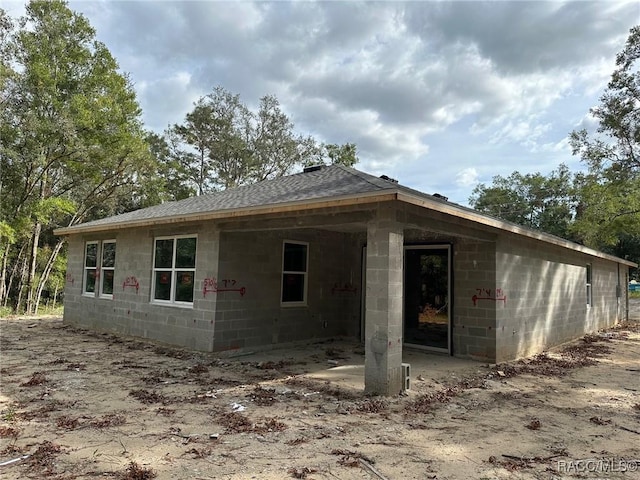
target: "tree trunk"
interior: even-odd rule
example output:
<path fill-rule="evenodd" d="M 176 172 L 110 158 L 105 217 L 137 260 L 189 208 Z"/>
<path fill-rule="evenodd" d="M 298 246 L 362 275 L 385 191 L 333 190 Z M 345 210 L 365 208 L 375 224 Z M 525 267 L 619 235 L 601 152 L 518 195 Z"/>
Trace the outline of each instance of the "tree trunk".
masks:
<path fill-rule="evenodd" d="M 2 262 L 0 274 L 0 305 L 6 305 L 7 298 L 9 293 L 7 282 L 7 278 L 8 258 L 11 244 L 8 241 L 5 249 L 2 256 Z"/>
<path fill-rule="evenodd" d="M 56 260 L 58 255 L 61 250 L 64 243 L 63 239 L 58 240 L 58 241 L 53 249 L 41 276 L 37 289 L 35 301 L 35 308 L 33 313 L 37 314 L 40 301 L 43 290 L 47 282 Z"/>
<path fill-rule="evenodd" d="M 27 286 L 26 282 L 28 273 L 28 256 L 24 255 L 20 269 L 20 279 L 18 295 L 15 306 L 15 313 L 22 313 L 22 301 L 25 288 Z"/>
<path fill-rule="evenodd" d="M 11 294 L 12 289 L 16 274 L 17 274 L 19 267 L 26 245 L 27 244 L 23 243 L 16 257 L 12 267 L 11 272 L 9 276 L 6 288 L 6 295 L 3 303 L 3 307 L 7 307 Z"/>
<path fill-rule="evenodd" d="M 27 279 L 27 293 L 26 314 L 30 315 L 35 313 L 36 303 L 36 289 L 35 280 L 37 265 L 37 260 L 40 236 L 42 229 L 42 224 L 37 219 L 34 226 L 29 263 L 29 267 Z"/>

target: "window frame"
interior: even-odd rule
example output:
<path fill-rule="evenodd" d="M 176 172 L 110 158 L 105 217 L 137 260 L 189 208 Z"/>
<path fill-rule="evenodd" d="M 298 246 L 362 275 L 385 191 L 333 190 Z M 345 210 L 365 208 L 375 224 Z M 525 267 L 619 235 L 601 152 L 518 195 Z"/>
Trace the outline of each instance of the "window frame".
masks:
<path fill-rule="evenodd" d="M 158 305 L 169 306 L 173 306 L 183 308 L 193 308 L 194 302 L 175 301 L 177 285 L 177 272 L 192 272 L 193 299 L 195 300 L 195 280 L 197 261 L 198 238 L 197 234 L 185 234 L 181 235 L 158 236 L 153 238 L 153 247 L 151 293 L 150 303 Z M 186 239 L 192 238 L 196 240 L 194 255 L 194 267 L 176 267 L 177 244 L 179 239 Z M 157 250 L 156 245 L 159 240 L 173 240 L 173 248 L 171 260 L 171 267 L 156 267 L 156 256 Z M 159 299 L 155 298 L 156 288 L 156 273 L 162 271 L 170 271 L 171 285 L 169 300 Z"/>
<path fill-rule="evenodd" d="M 82 291 L 82 296 L 96 298 L 99 287 L 99 260 L 101 256 L 100 241 L 96 240 L 86 241 L 84 243 L 83 268 Z M 96 265 L 92 267 L 87 266 L 88 250 L 89 245 L 96 245 Z M 94 271 L 94 286 L 93 291 L 87 291 L 87 273 L 92 270 Z"/>
<path fill-rule="evenodd" d="M 99 251 L 100 249 L 100 261 L 99 266 L 100 270 L 99 289 L 98 295 L 100 298 L 113 299 L 113 292 L 110 294 L 104 292 L 104 277 L 105 279 L 104 271 L 113 271 L 113 288 L 112 290 L 115 290 L 115 268 L 117 253 L 116 239 L 109 239 L 101 241 Z M 113 244 L 115 248 L 114 253 L 114 262 L 112 267 L 108 267 L 104 266 L 104 258 L 105 244 Z"/>
<path fill-rule="evenodd" d="M 588 309 L 593 305 L 593 268 L 591 263 L 587 263 L 585 267 L 586 281 L 586 291 L 587 299 L 586 303 Z"/>
<path fill-rule="evenodd" d="M 280 303 L 281 307 L 303 307 L 307 306 L 308 294 L 309 259 L 309 242 L 283 239 L 282 254 L 282 260 L 281 267 L 282 265 Z M 287 244 L 300 245 L 305 246 L 305 251 L 306 255 L 305 260 L 305 271 L 295 271 L 285 270 L 285 253 Z M 285 301 L 284 298 L 285 289 L 284 282 L 285 275 L 302 275 L 304 284 L 303 287 L 303 299 L 300 301 Z"/>

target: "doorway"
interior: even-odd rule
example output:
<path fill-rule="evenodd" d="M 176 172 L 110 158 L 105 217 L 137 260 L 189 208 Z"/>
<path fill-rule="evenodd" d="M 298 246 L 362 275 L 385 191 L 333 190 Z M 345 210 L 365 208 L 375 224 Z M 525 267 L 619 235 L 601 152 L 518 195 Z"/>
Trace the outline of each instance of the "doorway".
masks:
<path fill-rule="evenodd" d="M 450 254 L 451 250 L 450 245 L 417 245 L 419 246 L 405 246 L 404 266 L 404 343 L 408 345 L 426 349 L 450 353 L 451 337 L 451 309 L 450 305 L 451 295 Z"/>

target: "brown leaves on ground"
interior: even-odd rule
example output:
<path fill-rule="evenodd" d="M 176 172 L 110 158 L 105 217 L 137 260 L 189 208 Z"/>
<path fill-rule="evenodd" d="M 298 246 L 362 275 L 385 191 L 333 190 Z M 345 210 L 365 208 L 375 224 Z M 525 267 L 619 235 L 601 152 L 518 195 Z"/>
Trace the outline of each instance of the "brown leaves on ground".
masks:
<path fill-rule="evenodd" d="M 113 414 L 107 414 L 101 418 L 92 420 L 90 423 L 91 426 L 98 429 L 115 426 L 119 426 L 125 424 L 125 417 L 121 415 Z"/>
<path fill-rule="evenodd" d="M 201 363 L 199 363 L 189 368 L 188 372 L 193 375 L 200 375 L 206 373 L 208 373 L 209 370 L 207 366 Z"/>
<path fill-rule="evenodd" d="M 259 362 L 255 364 L 255 368 L 262 370 L 281 370 L 285 367 L 293 365 L 293 360 L 281 360 L 276 362 L 271 361 Z"/>
<path fill-rule="evenodd" d="M 251 401 L 260 406 L 268 406 L 273 404 L 276 400 L 276 396 L 275 389 L 266 389 L 260 386 L 256 386 L 253 391 L 246 395 Z"/>
<path fill-rule="evenodd" d="M 503 468 L 510 472 L 513 472 L 525 468 L 533 468 L 532 460 L 525 458 L 517 458 L 511 457 L 503 460 L 499 460 L 494 456 L 490 456 L 488 460 L 490 464 L 494 464 Z"/>
<path fill-rule="evenodd" d="M 557 355 L 542 353 L 530 358 L 513 363 L 495 365 L 488 374 L 460 380 L 447 386 L 442 390 L 425 394 L 408 403 L 405 407 L 405 413 L 431 413 L 440 404 L 447 403 L 463 391 L 472 388 L 486 388 L 485 380 L 507 378 L 525 374 L 548 376 L 563 376 L 573 369 L 580 367 L 593 365 L 597 363 L 597 359 L 610 352 L 611 348 L 598 342 L 609 342 L 607 338 L 600 335 L 585 335 L 580 342 L 566 347 Z M 526 426 L 533 430 L 537 429 L 533 423 Z"/>
<path fill-rule="evenodd" d="M 405 407 L 405 412 L 409 414 L 414 413 L 418 413 L 423 414 L 432 412 L 438 404 L 446 403 L 456 396 L 460 393 L 460 389 L 455 387 L 447 387 L 443 390 L 422 395 L 410 402 Z"/>
<path fill-rule="evenodd" d="M 13 427 L 1 426 L 0 427 L 0 438 L 15 437 L 17 437 L 19 430 Z"/>
<path fill-rule="evenodd" d="M 292 446 L 299 445 L 305 443 L 307 443 L 309 440 L 305 438 L 301 437 L 298 437 L 298 438 L 284 442 L 288 445 Z"/>
<path fill-rule="evenodd" d="M 513 363 L 496 365 L 487 378 L 494 378 L 498 377 L 507 378 L 523 374 L 547 376 L 563 376 L 573 369 L 581 367 L 595 365 L 598 359 L 611 352 L 611 347 L 601 344 L 610 341 L 606 336 L 589 334 L 581 338 L 579 343 L 569 345 L 562 349 L 559 354 L 553 355 L 546 353 L 542 353 L 530 358 Z"/>
<path fill-rule="evenodd" d="M 34 473 L 38 473 L 44 475 L 50 475 L 55 473 L 54 458 L 63 451 L 60 446 L 49 441 L 44 441 L 28 459 L 26 462 L 28 466 L 27 471 Z"/>
<path fill-rule="evenodd" d="M 342 449 L 335 449 L 331 451 L 331 455 L 339 455 L 341 458 L 337 462 L 341 465 L 349 467 L 360 467 L 361 465 L 360 461 L 361 459 L 367 462 L 372 465 L 375 464 L 375 461 L 361 453 L 353 451 Z"/>
<path fill-rule="evenodd" d="M 139 390 L 133 390 L 129 392 L 129 395 L 135 398 L 141 402 L 145 404 L 160 403 L 164 403 L 167 401 L 166 397 L 159 393 L 147 390 L 141 389 Z"/>
<path fill-rule="evenodd" d="M 288 426 L 275 418 L 265 418 L 258 422 L 254 423 L 244 414 L 237 412 L 232 412 L 230 413 L 220 414 L 217 418 L 217 422 L 226 428 L 226 433 L 241 433 L 252 432 L 260 434 L 285 430 Z"/>
<path fill-rule="evenodd" d="M 78 427 L 79 419 L 67 416 L 60 416 L 56 421 L 56 427 L 61 428 L 68 430 L 73 430 Z"/>
<path fill-rule="evenodd" d="M 38 386 L 47 383 L 48 381 L 44 373 L 42 372 L 34 372 L 29 380 L 21 384 L 21 386 L 27 387 Z"/>
<path fill-rule="evenodd" d="M 317 472 L 317 469 L 306 467 L 293 467 L 288 470 L 288 472 L 293 478 L 300 479 L 306 479 L 308 475 L 312 474 Z"/>
<path fill-rule="evenodd" d="M 121 480 L 151 480 L 156 478 L 157 474 L 152 469 L 139 466 L 136 462 L 131 462 L 124 473 L 121 474 L 118 478 Z"/>

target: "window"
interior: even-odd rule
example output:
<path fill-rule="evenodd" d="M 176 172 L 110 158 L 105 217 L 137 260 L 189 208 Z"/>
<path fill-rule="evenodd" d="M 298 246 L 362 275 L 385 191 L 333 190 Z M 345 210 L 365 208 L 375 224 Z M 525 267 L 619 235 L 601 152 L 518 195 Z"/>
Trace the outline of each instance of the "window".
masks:
<path fill-rule="evenodd" d="M 586 268 L 586 287 L 587 301 L 587 305 L 589 308 L 592 304 L 592 265 L 587 263 Z"/>
<path fill-rule="evenodd" d="M 85 255 L 83 285 L 83 294 L 87 296 L 96 296 L 96 294 L 104 298 L 112 298 L 114 289 L 115 260 L 116 252 L 116 240 L 106 240 L 104 241 L 90 241 L 85 244 Z"/>
<path fill-rule="evenodd" d="M 284 305 L 306 305 L 307 280 L 308 266 L 308 243 L 299 242 L 285 241 L 283 247 L 283 264 L 282 287 L 281 303 Z"/>
<path fill-rule="evenodd" d="M 152 300 L 161 303 L 167 303 L 189 305 L 193 303 L 197 237 L 164 237 L 155 239 L 153 278 L 153 287 Z"/>
<path fill-rule="evenodd" d="M 100 296 L 109 298 L 113 298 L 114 286 L 114 275 L 116 251 L 116 244 L 115 240 L 110 240 L 102 242 L 102 250 L 100 274 Z"/>
<path fill-rule="evenodd" d="M 98 276 L 98 265 L 97 261 L 98 257 L 98 249 L 99 243 L 96 241 L 85 243 L 85 258 L 84 265 L 83 288 L 83 294 L 87 295 L 94 296 L 96 291 L 96 280 Z"/>

